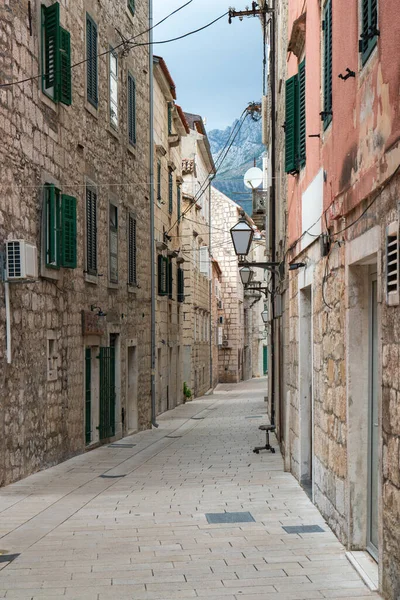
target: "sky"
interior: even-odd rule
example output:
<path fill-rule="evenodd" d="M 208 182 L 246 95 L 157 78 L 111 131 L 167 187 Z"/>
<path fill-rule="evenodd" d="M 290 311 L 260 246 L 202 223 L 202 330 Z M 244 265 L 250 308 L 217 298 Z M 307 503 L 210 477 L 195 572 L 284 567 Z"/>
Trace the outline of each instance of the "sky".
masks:
<path fill-rule="evenodd" d="M 228 25 L 228 15 L 205 30 L 178 41 L 166 44 L 154 45 L 154 54 L 164 57 L 177 89 L 177 103 L 187 112 L 198 114 L 205 118 L 207 130 L 224 129 L 240 116 L 245 107 L 252 101 L 260 101 L 262 92 L 262 28 L 258 17 L 244 18 L 242 22 L 237 18 L 233 19 L 232 24 Z M 200 28 L 229 10 L 229 0 L 193 0 L 188 6 L 154 29 L 154 41 L 169 39 Z M 183 4 L 188 0 L 153 0 L 154 24 Z M 243 4 L 236 4 L 235 9 L 240 10 L 251 4 L 250 0 L 243 0 Z"/>

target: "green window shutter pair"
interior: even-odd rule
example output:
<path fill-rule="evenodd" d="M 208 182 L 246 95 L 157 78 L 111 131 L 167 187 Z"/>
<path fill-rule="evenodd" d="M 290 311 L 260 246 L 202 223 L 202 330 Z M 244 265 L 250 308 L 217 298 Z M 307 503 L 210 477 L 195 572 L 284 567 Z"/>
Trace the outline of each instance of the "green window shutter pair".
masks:
<path fill-rule="evenodd" d="M 66 105 L 71 105 L 72 99 L 71 47 L 70 33 L 60 26 L 60 13 L 59 2 L 47 7 L 42 7 L 43 25 L 43 47 L 44 65 L 43 90 L 52 97 L 55 102 L 60 102 Z"/>
<path fill-rule="evenodd" d="M 158 259 L 158 294 L 165 297 L 168 293 L 168 259 L 159 254 Z"/>
<path fill-rule="evenodd" d="M 306 161 L 306 98 L 305 94 L 306 74 L 305 60 L 299 66 L 299 73 L 286 81 L 286 99 L 285 150 L 285 171 L 288 173 L 294 173 L 304 166 Z"/>
<path fill-rule="evenodd" d="M 88 14 L 86 16 L 86 26 L 87 64 L 86 62 L 87 70 L 87 100 L 97 108 L 98 102 L 98 31 L 97 26 Z"/>
<path fill-rule="evenodd" d="M 135 146 L 136 142 L 136 85 L 134 77 L 128 72 L 128 121 L 129 143 Z"/>
<path fill-rule="evenodd" d="M 324 9 L 324 19 L 323 23 L 324 37 L 324 61 L 323 84 L 323 95 L 324 101 L 323 120 L 324 130 L 328 127 L 332 120 L 332 0 L 328 0 Z"/>
<path fill-rule="evenodd" d="M 137 284 L 137 257 L 136 234 L 136 219 L 131 215 L 129 215 L 128 222 L 128 284 L 132 286 Z"/>
<path fill-rule="evenodd" d="M 178 287 L 177 298 L 178 302 L 183 302 L 185 298 L 184 293 L 184 272 L 182 268 L 178 266 L 177 273 L 177 283 Z"/>
<path fill-rule="evenodd" d="M 77 264 L 77 219 L 76 198 L 63 194 L 53 185 L 46 185 L 45 192 L 46 228 L 46 266 L 53 268 L 58 268 L 61 266 L 67 268 L 76 268 Z"/>
<path fill-rule="evenodd" d="M 378 0 L 362 0 L 361 30 L 361 36 L 359 46 L 359 50 L 362 56 L 362 64 L 365 64 L 371 54 L 377 43 L 377 38 L 379 34 L 378 27 Z"/>
<path fill-rule="evenodd" d="M 86 190 L 86 271 L 92 275 L 97 275 L 97 195 L 93 189 L 87 187 Z"/>
<path fill-rule="evenodd" d="M 169 299 L 173 300 L 173 271 L 172 267 L 173 267 L 171 259 L 167 259 L 167 263 L 168 283 L 168 295 Z"/>
<path fill-rule="evenodd" d="M 168 202 L 169 213 L 172 214 L 173 210 L 173 173 L 171 169 L 169 169 L 169 204 Z"/>
<path fill-rule="evenodd" d="M 135 13 L 135 0 L 128 0 L 127 4 L 128 6 L 128 8 L 132 14 L 133 16 Z"/>

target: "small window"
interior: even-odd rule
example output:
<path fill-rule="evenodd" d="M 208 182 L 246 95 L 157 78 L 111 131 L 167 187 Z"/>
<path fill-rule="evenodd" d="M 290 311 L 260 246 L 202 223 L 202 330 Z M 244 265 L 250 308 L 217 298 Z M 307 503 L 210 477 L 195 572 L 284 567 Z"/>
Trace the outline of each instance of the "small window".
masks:
<path fill-rule="evenodd" d="M 400 274 L 400 266 L 399 255 L 400 251 L 399 230 L 399 222 L 394 222 L 387 227 L 386 236 L 386 296 L 388 305 L 398 305 L 400 301 L 400 284 L 399 280 Z"/>
<path fill-rule="evenodd" d="M 161 183 L 161 160 L 158 160 L 157 165 L 157 201 L 160 202 L 161 202 L 162 198 L 161 191 L 162 188 Z"/>
<path fill-rule="evenodd" d="M 361 53 L 362 61 L 362 66 L 366 63 L 376 45 L 379 34 L 378 25 L 378 0 L 361 0 L 361 33 L 359 45 L 359 52 Z"/>
<path fill-rule="evenodd" d="M 127 4 L 128 8 L 132 15 L 136 14 L 135 13 L 135 0 L 127 0 Z"/>
<path fill-rule="evenodd" d="M 328 0 L 324 9 L 323 32 L 324 55 L 323 68 L 323 110 L 322 117 L 324 129 L 328 127 L 332 120 L 332 0 Z"/>
<path fill-rule="evenodd" d="M 128 221 L 128 283 L 131 287 L 137 285 L 137 261 L 136 238 L 136 220 L 133 215 L 129 214 Z"/>
<path fill-rule="evenodd" d="M 76 198 L 62 194 L 53 184 L 45 184 L 45 191 L 44 205 L 45 215 L 45 259 L 47 268 L 57 268 L 61 266 L 67 268 L 76 268 L 77 260 L 77 239 Z"/>
<path fill-rule="evenodd" d="M 89 275 L 97 275 L 97 195 L 95 189 L 92 187 L 87 186 L 86 189 L 86 270 Z"/>
<path fill-rule="evenodd" d="M 118 54 L 114 51 L 109 52 L 109 75 L 110 79 L 109 83 L 110 89 L 109 91 L 110 95 L 110 122 L 113 127 L 117 129 L 118 127 Z"/>
<path fill-rule="evenodd" d="M 114 205 L 110 203 L 109 224 L 109 270 L 110 282 L 114 283 L 118 283 L 118 208 Z"/>
<path fill-rule="evenodd" d="M 59 3 L 57 2 L 48 7 L 42 6 L 42 88 L 44 93 L 56 102 L 60 102 L 66 105 L 70 105 L 72 101 L 71 58 L 71 50 L 70 33 L 60 26 L 60 16 Z"/>
<path fill-rule="evenodd" d="M 158 259 L 158 294 L 165 297 L 168 293 L 168 259 L 159 254 Z"/>
<path fill-rule="evenodd" d="M 209 258 L 208 247 L 203 245 L 200 249 L 200 272 L 208 277 L 209 277 Z"/>
<path fill-rule="evenodd" d="M 128 126 L 129 142 L 132 146 L 136 144 L 136 85 L 134 77 L 128 72 Z"/>
<path fill-rule="evenodd" d="M 86 22 L 86 34 L 87 56 L 86 69 L 87 67 L 87 99 L 96 109 L 98 105 L 98 33 L 97 26 L 90 16 L 87 13 Z"/>
<path fill-rule="evenodd" d="M 185 298 L 184 291 L 184 271 L 181 267 L 177 267 L 177 283 L 178 287 L 177 294 L 177 301 L 180 302 L 184 302 Z"/>
<path fill-rule="evenodd" d="M 47 381 L 56 381 L 58 377 L 58 366 L 59 358 L 57 338 L 55 331 L 48 331 L 47 334 Z"/>
<path fill-rule="evenodd" d="M 169 181 L 168 194 L 168 205 L 169 213 L 172 214 L 173 210 L 173 173 L 172 169 L 169 169 L 168 177 Z"/>
<path fill-rule="evenodd" d="M 168 259 L 167 265 L 168 277 L 168 296 L 171 301 L 173 298 L 173 269 L 172 260 Z"/>
<path fill-rule="evenodd" d="M 180 220 L 181 216 L 181 187 L 178 183 L 177 188 L 177 215 L 178 221 Z"/>

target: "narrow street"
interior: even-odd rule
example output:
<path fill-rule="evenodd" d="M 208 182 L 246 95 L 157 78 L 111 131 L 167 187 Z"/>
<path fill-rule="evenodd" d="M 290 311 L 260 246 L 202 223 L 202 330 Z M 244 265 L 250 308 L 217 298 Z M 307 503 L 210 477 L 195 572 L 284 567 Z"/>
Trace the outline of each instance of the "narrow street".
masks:
<path fill-rule="evenodd" d="M 179 407 L 159 418 L 159 428 L 129 437 L 117 443 L 77 457 L 0 490 L 0 553 L 18 555 L 12 562 L 0 562 L 0 598 L 106 600 L 130 598 L 137 600 L 206 598 L 232 600 L 301 600 L 323 598 L 380 598 L 376 593 L 371 593 L 348 562 L 343 548 L 291 474 L 284 472 L 280 453 L 253 453 L 251 448 L 264 442 L 264 435 L 257 429 L 264 419 L 265 378 L 235 385 L 220 385 L 214 394 Z M 206 513 L 251 513 L 252 521 L 208 525 Z M 287 533 L 282 526 L 319 525 L 324 531 L 320 533 L 300 534 Z"/>

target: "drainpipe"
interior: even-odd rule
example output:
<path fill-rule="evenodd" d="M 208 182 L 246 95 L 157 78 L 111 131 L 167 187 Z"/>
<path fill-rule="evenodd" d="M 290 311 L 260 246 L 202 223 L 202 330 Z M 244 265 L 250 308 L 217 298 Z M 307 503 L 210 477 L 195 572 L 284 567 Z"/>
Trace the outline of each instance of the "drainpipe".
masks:
<path fill-rule="evenodd" d="M 271 192 L 270 207 L 271 229 L 272 262 L 276 262 L 276 158 L 276 124 L 275 120 L 276 104 L 276 84 L 275 80 L 276 70 L 276 58 L 275 54 L 276 50 L 275 35 L 275 16 L 276 2 L 273 0 L 271 8 L 271 30 L 270 51 L 271 61 L 270 65 L 271 79 L 271 113 L 272 117 L 271 122 L 271 175 Z M 270 339 L 271 357 L 270 369 L 271 375 L 271 424 L 275 425 L 276 404 L 275 381 L 276 350 L 275 335 L 275 303 L 273 300 L 272 305 L 272 318 Z M 276 275 L 273 269 L 271 274 L 272 282 L 272 290 L 274 291 L 276 287 Z"/>
<path fill-rule="evenodd" d="M 5 298 L 6 320 L 6 354 L 7 364 L 11 364 L 12 360 L 11 359 L 12 356 L 11 351 L 11 321 L 10 298 L 10 289 L 8 281 L 6 281 L 6 276 L 4 277 L 5 283 L 4 282 L 5 290 Z"/>
<path fill-rule="evenodd" d="M 154 120 L 154 111 L 153 102 L 154 98 L 153 77 L 153 48 L 152 44 L 153 40 L 153 0 L 149 0 L 149 87 L 150 91 L 149 96 L 150 146 L 150 162 L 149 166 L 150 192 L 150 240 L 151 246 L 150 250 L 151 260 L 151 423 L 154 427 L 158 427 L 156 420 L 156 383 L 155 379 L 156 369 L 156 298 L 155 291 L 156 287 L 155 256 L 155 241 L 154 237 L 155 223 L 154 190 L 154 130 L 153 126 Z"/>
<path fill-rule="evenodd" d="M 210 389 L 214 388 L 213 387 L 213 349 L 212 326 L 213 320 L 212 303 L 212 298 L 213 290 L 212 286 L 213 280 L 213 272 L 211 259 L 212 257 L 212 209 L 212 199 L 211 184 L 216 174 L 209 175 L 209 245 L 210 267 L 209 295 L 210 307 L 209 340 L 210 338 Z"/>

